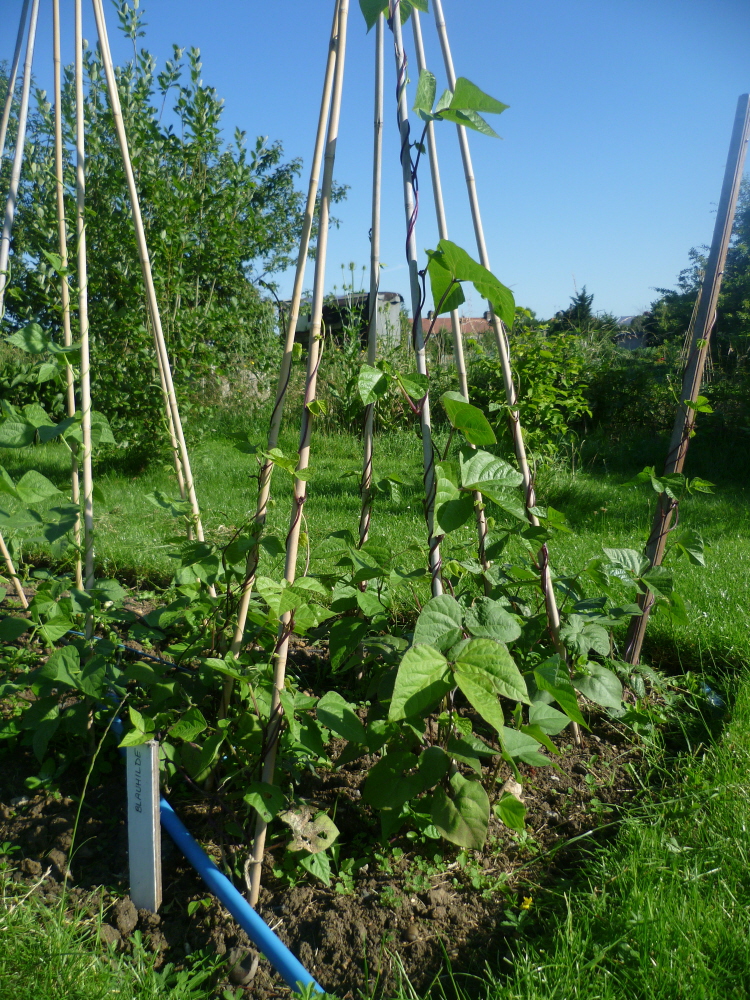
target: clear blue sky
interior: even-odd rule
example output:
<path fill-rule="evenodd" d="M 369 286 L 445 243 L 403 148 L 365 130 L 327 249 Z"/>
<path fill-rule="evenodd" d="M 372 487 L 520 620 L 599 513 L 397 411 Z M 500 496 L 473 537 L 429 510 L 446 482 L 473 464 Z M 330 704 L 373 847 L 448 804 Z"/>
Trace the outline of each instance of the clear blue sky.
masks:
<path fill-rule="evenodd" d="M 737 0 L 443 0 L 457 71 L 511 107 L 492 122 L 504 140 L 470 136 L 493 272 L 514 290 L 517 301 L 545 317 L 566 306 L 576 284 L 595 294 L 594 307 L 623 315 L 639 312 L 655 297 L 653 287 L 673 285 L 691 247 L 710 242 L 737 97 L 750 89 L 750 2 Z M 145 43 L 163 65 L 173 42 L 202 49 L 204 79 L 225 98 L 227 136 L 235 127 L 283 141 L 287 156 L 311 157 L 333 0 L 143 0 L 148 25 Z M 368 261 L 374 31 L 368 37 L 356 0 L 352 0 L 345 95 L 335 177 L 350 186 L 348 201 L 335 210 L 342 223 L 329 242 L 328 288 L 340 280 L 339 264 Z M 396 131 L 392 48 L 387 49 L 383 259 L 388 266 L 380 287 L 409 294 L 403 251 L 403 214 Z M 474 245 L 453 126 L 440 126 L 439 143 L 451 238 L 473 252 Z M 51 3 L 42 0 L 36 75 L 41 86 L 51 87 Z M 3 0 L 0 58 L 10 58 L 22 0 Z M 427 163 L 417 238 L 420 249 L 435 246 Z M 422 16 L 428 64 L 437 75 L 439 90 L 446 84 L 431 17 Z M 116 58 L 128 58 L 128 47 L 116 38 L 114 10 L 107 4 Z M 72 0 L 61 0 L 64 21 L 72 25 Z M 466 314 L 480 314 L 483 304 L 468 300 Z M 70 31 L 66 31 L 64 60 L 72 60 Z M 281 276 L 282 292 L 290 290 L 291 276 Z"/>

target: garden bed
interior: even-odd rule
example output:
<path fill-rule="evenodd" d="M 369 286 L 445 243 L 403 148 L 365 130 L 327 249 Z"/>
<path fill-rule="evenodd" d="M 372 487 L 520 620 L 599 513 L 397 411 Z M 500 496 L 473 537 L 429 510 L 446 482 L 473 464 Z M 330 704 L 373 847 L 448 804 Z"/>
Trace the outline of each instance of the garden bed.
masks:
<path fill-rule="evenodd" d="M 341 998 L 359 996 L 358 990 L 387 993 L 404 973 L 418 990 L 425 988 L 441 972 L 446 954 L 457 971 L 480 971 L 485 961 L 511 955 L 520 923 L 533 932 L 535 884 L 544 879 L 558 847 L 573 861 L 578 837 L 616 820 L 619 808 L 633 796 L 641 756 L 624 727 L 598 715 L 580 747 L 570 746 L 555 762 L 558 767 L 534 768 L 521 763 L 527 832 L 517 835 L 493 816 L 483 851 L 459 850 L 444 841 L 398 836 L 383 844 L 379 836 L 380 821 L 358 802 L 370 761 L 366 757 L 337 769 L 309 774 L 299 792 L 312 806 L 332 813 L 341 832 L 341 857 L 353 860 L 328 887 L 300 871 L 284 870 L 282 841 L 270 843 L 265 862 L 259 912 L 320 983 Z M 224 967 L 225 984 L 217 983 L 217 997 L 225 987 L 236 990 L 252 964 L 246 937 L 206 889 L 166 836 L 163 841 L 164 903 L 158 916 L 136 911 L 128 898 L 127 843 L 124 776 L 118 761 L 107 756 L 86 793 L 69 876 L 66 906 L 94 914 L 104 907 L 101 943 L 129 953 L 136 933 L 158 956 L 158 963 L 184 964 L 187 955 L 202 948 L 225 957 L 234 970 Z M 21 849 L 12 855 L 15 878 L 31 885 L 52 904 L 59 902 L 69 858 L 81 772 L 72 768 L 63 775 L 55 792 L 28 792 L 24 780 L 39 770 L 32 752 L 19 746 L 6 760 L 0 812 L 0 840 Z M 230 871 L 243 861 L 240 845 L 224 832 L 226 817 L 216 801 L 175 785 L 170 798 L 179 815 L 217 863 Z M 265 997 L 289 995 L 267 963 L 263 962 L 238 996 Z M 571 742 L 565 731 L 554 742 L 562 747 Z"/>

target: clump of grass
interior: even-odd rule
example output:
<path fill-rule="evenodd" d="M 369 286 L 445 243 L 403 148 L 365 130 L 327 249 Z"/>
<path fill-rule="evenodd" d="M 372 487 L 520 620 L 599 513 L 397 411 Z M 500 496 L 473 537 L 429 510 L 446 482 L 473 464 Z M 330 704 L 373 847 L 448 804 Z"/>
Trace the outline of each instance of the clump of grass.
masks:
<path fill-rule="evenodd" d="M 217 964 L 217 960 L 198 959 L 191 969 L 178 972 L 171 965 L 159 970 L 154 969 L 155 958 L 136 940 L 132 956 L 124 958 L 107 949 L 100 940 L 102 914 L 80 909 L 61 910 L 60 905 L 50 906 L 27 887 L 13 881 L 10 865 L 0 865 L 0 1000 L 100 1000 L 115 995 L 122 1000 L 206 1000 L 213 995 L 211 984 Z"/>

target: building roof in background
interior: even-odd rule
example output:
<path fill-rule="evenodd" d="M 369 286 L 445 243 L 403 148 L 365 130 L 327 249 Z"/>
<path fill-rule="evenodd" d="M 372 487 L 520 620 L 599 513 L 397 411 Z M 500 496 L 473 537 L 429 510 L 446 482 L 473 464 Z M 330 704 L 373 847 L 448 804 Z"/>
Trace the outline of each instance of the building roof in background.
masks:
<path fill-rule="evenodd" d="M 460 317 L 461 331 L 463 336 L 474 336 L 483 334 L 491 329 L 490 316 L 490 312 L 485 312 L 482 317 Z M 452 332 L 452 328 L 450 315 L 447 314 L 440 317 L 434 327 L 434 331 L 447 330 Z M 433 314 L 431 311 L 426 318 L 422 318 L 422 328 L 424 333 L 427 333 L 433 321 Z"/>

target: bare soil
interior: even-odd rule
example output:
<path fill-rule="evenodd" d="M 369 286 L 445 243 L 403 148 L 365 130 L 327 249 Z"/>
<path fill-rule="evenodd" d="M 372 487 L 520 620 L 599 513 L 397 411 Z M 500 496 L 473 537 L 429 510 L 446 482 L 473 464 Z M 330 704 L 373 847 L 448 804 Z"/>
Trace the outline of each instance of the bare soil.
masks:
<path fill-rule="evenodd" d="M 420 991 L 441 974 L 446 953 L 455 971 L 481 971 L 485 963 L 511 956 L 516 933 L 514 923 L 526 904 L 532 923 L 535 889 L 563 859 L 568 870 L 579 862 L 580 835 L 603 828 L 596 836 L 607 836 L 620 808 L 634 796 L 641 756 L 623 727 L 595 715 L 580 747 L 571 746 L 556 761 L 559 769 L 521 766 L 528 833 L 519 837 L 493 818 L 484 851 L 461 852 L 442 841 L 412 841 L 400 834 L 386 846 L 363 848 L 369 834 L 377 844 L 380 824 L 360 803 L 360 790 L 368 772 L 366 759 L 325 774 L 311 775 L 303 794 L 315 805 L 332 810 L 341 832 L 341 856 L 364 855 L 356 872 L 328 888 L 311 877 L 292 885 L 272 874 L 282 854 L 272 844 L 264 867 L 260 914 L 323 986 L 343 1000 L 389 993 L 403 972 Z M 209 893 L 166 835 L 163 844 L 164 903 L 159 916 L 136 910 L 129 898 L 124 774 L 114 754 L 103 763 L 87 793 L 71 858 L 72 832 L 83 776 L 69 769 L 55 793 L 29 793 L 23 780 L 39 768 L 29 749 L 18 748 L 4 754 L 0 798 L 0 840 L 21 847 L 10 859 L 15 877 L 51 903 L 58 902 L 67 880 L 67 906 L 72 911 L 96 913 L 105 906 L 102 946 L 130 952 L 136 931 L 161 963 L 184 964 L 186 955 L 198 949 L 209 949 L 228 959 L 216 988 L 217 998 L 229 986 L 248 998 L 287 997 L 290 993 L 264 959 L 251 979 L 253 953 L 243 932 Z M 175 786 L 169 798 L 183 821 L 221 867 L 235 861 L 224 839 L 222 810 L 209 799 L 188 798 L 192 791 Z M 572 737 L 563 732 L 554 742 L 569 747 Z M 188 916 L 188 904 L 197 901 L 201 904 Z"/>

